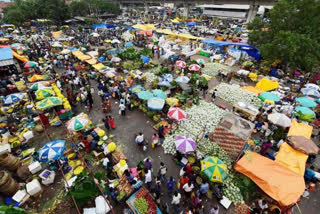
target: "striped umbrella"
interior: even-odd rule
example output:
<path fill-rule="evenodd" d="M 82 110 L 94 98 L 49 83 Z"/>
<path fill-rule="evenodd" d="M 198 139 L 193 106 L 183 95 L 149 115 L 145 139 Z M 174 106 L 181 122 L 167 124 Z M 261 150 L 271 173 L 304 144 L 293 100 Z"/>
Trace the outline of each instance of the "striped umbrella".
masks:
<path fill-rule="evenodd" d="M 188 67 L 189 71 L 199 71 L 201 67 L 200 66 L 196 64 L 193 64 Z"/>
<path fill-rule="evenodd" d="M 86 126 L 90 124 L 90 121 L 87 114 L 82 113 L 72 118 L 66 123 L 67 127 L 68 130 L 77 131 L 84 129 Z"/>
<path fill-rule="evenodd" d="M 220 182 L 222 183 L 227 177 L 227 168 L 225 164 L 219 159 L 216 157 L 206 157 L 205 159 L 200 161 L 201 163 L 201 173 L 207 177 L 210 181 L 215 182 Z"/>
<path fill-rule="evenodd" d="M 24 64 L 24 68 L 33 68 L 37 66 L 37 63 L 32 61 L 29 61 Z"/>
<path fill-rule="evenodd" d="M 15 93 L 13 94 L 7 95 L 3 101 L 4 104 L 6 105 L 10 105 L 14 103 L 19 101 L 25 97 L 25 94 L 21 93 Z"/>
<path fill-rule="evenodd" d="M 182 61 L 177 61 L 176 64 L 177 67 L 181 68 L 185 68 L 186 66 L 186 62 Z"/>
<path fill-rule="evenodd" d="M 62 156 L 65 149 L 65 140 L 56 140 L 46 144 L 38 151 L 39 155 L 39 160 L 42 162 L 46 162 L 52 160 L 57 160 Z"/>
<path fill-rule="evenodd" d="M 187 116 L 185 112 L 180 108 L 176 107 L 172 107 L 169 109 L 168 116 L 169 118 L 179 121 L 184 119 L 188 117 Z"/>
<path fill-rule="evenodd" d="M 196 147 L 196 143 L 191 137 L 187 136 L 179 136 L 175 139 L 175 143 L 176 149 L 185 154 L 190 153 L 194 151 L 195 151 Z"/>

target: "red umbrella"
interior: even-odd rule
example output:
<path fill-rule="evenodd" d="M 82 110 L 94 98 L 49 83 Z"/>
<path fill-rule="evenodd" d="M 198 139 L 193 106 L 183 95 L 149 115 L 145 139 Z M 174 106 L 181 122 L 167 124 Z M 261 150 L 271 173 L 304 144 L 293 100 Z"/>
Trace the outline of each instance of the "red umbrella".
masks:
<path fill-rule="evenodd" d="M 187 116 L 185 112 L 180 108 L 176 107 L 172 107 L 169 109 L 168 116 L 169 118 L 179 121 L 187 118 Z"/>
<path fill-rule="evenodd" d="M 178 61 L 176 62 L 176 66 L 177 66 L 181 68 L 185 68 L 186 66 L 186 62 L 182 61 Z"/>
<path fill-rule="evenodd" d="M 199 71 L 201 67 L 200 66 L 196 64 L 191 64 L 193 65 L 190 65 L 188 69 L 191 71 Z"/>

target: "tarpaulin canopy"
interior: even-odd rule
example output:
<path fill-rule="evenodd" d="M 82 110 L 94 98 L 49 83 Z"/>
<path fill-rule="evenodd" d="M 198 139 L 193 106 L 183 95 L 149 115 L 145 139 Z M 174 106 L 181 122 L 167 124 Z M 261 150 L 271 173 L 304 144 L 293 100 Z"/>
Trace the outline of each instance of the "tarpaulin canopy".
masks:
<path fill-rule="evenodd" d="M 310 139 L 312 133 L 313 127 L 305 123 L 299 123 L 294 119 L 293 118 L 291 125 L 290 130 L 289 128 L 288 136 L 303 136 L 307 138 L 308 139 Z"/>
<path fill-rule="evenodd" d="M 312 154 L 314 155 L 318 154 L 319 150 L 319 147 L 310 139 L 308 139 L 303 136 L 290 136 L 289 138 L 289 142 L 288 142 L 293 148 L 302 152 L 306 154 Z"/>
<path fill-rule="evenodd" d="M 62 35 L 62 31 L 55 31 L 57 32 L 52 32 L 52 37 L 56 39 L 60 38 Z"/>
<path fill-rule="evenodd" d="M 260 80 L 256 85 L 256 88 L 259 89 L 264 92 L 266 91 L 270 91 L 278 88 L 279 87 L 279 83 L 277 81 L 273 81 L 268 79 L 263 78 L 265 79 Z"/>
<path fill-rule="evenodd" d="M 282 206 L 288 206 L 296 203 L 304 191 L 305 189 L 305 184 L 303 176 L 296 173 L 276 162 L 270 159 L 253 152 L 249 152 L 241 158 L 235 165 L 234 168 L 239 172 L 247 176 L 254 182 L 266 193 L 275 200 L 279 202 Z"/>
<path fill-rule="evenodd" d="M 12 51 L 10 47 L 6 47 L 4 48 L 0 48 L 0 66 L 6 66 L 14 64 Z"/>
<path fill-rule="evenodd" d="M 252 56 L 253 57 L 257 60 L 260 59 L 261 55 L 258 49 L 254 47 L 247 44 L 242 43 L 226 42 L 221 41 L 209 38 L 207 38 L 202 41 L 202 42 L 207 44 L 211 46 L 219 47 L 230 46 L 235 46 L 239 48 L 239 49 L 248 53 L 248 55 Z"/>
<path fill-rule="evenodd" d="M 108 29 L 112 28 L 116 28 L 117 26 L 116 25 L 108 24 L 93 24 L 93 29 L 102 28 L 108 28 Z"/>
<path fill-rule="evenodd" d="M 99 64 L 92 65 L 96 70 L 100 70 L 106 67 L 101 63 L 97 63 Z"/>
<path fill-rule="evenodd" d="M 170 35 L 174 34 L 171 30 L 167 29 L 160 29 L 155 31 L 158 33 Z"/>
<path fill-rule="evenodd" d="M 131 26 L 137 29 L 144 30 L 152 30 L 156 29 L 154 25 L 152 24 L 147 24 L 143 25 L 141 24 L 137 24 L 133 26 Z"/>
<path fill-rule="evenodd" d="M 302 176 L 304 175 L 305 171 L 305 167 L 308 156 L 302 152 L 296 150 L 286 143 L 282 143 L 279 151 L 275 158 L 275 162 L 276 162 L 293 171 Z"/>
<path fill-rule="evenodd" d="M 93 65 L 97 63 L 97 60 L 92 58 L 93 59 L 87 60 L 86 61 L 88 64 Z"/>
<path fill-rule="evenodd" d="M 263 92 L 263 91 L 255 87 L 251 86 L 245 86 L 241 87 L 241 89 L 246 90 L 253 93 L 258 95 L 259 94 L 262 92 Z"/>
<path fill-rule="evenodd" d="M 22 62 L 28 62 L 29 60 L 27 56 L 22 56 L 17 53 L 16 52 L 12 50 L 12 55 L 17 59 Z"/>

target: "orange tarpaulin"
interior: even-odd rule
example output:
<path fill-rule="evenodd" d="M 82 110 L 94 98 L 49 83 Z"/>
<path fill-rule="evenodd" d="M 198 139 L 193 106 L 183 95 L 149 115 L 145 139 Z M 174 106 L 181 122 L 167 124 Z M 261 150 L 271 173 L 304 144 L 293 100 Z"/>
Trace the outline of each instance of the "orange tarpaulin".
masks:
<path fill-rule="evenodd" d="M 29 61 L 27 56 L 22 56 L 18 54 L 14 51 L 12 49 L 12 54 L 14 57 L 22 62 L 28 62 Z"/>
<path fill-rule="evenodd" d="M 291 125 L 290 130 L 289 128 L 288 136 L 303 136 L 307 138 L 307 139 L 311 139 L 310 138 L 312 134 L 313 127 L 305 123 L 299 123 L 294 119 L 293 118 Z"/>
<path fill-rule="evenodd" d="M 275 161 L 280 164 L 289 169 L 303 176 L 304 176 L 306 162 L 308 157 L 308 155 L 296 150 L 286 143 L 282 143 L 280 147 L 280 149 L 277 155 L 276 156 Z"/>
<path fill-rule="evenodd" d="M 291 205 L 297 202 L 300 197 L 305 189 L 304 177 L 292 171 L 278 163 L 260 155 L 253 152 L 249 152 L 241 158 L 235 165 L 234 168 L 239 172 L 247 176 L 254 182 L 266 193 L 275 200 L 281 204 L 279 205 L 287 206 Z"/>
<path fill-rule="evenodd" d="M 252 86 L 245 86 L 241 87 L 241 89 L 249 91 L 258 95 L 259 94 L 263 92 L 263 91 L 259 89 Z"/>

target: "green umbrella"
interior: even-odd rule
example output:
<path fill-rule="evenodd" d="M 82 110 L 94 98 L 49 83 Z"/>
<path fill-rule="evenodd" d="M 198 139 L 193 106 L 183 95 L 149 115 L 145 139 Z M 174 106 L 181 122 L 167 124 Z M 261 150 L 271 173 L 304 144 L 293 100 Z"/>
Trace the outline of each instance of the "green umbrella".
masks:
<path fill-rule="evenodd" d="M 44 110 L 51 108 L 55 106 L 62 105 L 62 99 L 61 99 L 57 97 L 50 97 L 43 99 L 43 100 L 36 103 L 36 107 L 39 109 Z"/>
<path fill-rule="evenodd" d="M 205 159 L 200 161 L 201 163 L 201 173 L 207 177 L 210 181 L 216 182 L 220 182 L 222 183 L 227 177 L 227 168 L 226 166 L 221 160 L 216 157 L 206 157 Z"/>
<path fill-rule="evenodd" d="M 163 90 L 156 89 L 152 91 L 154 97 L 161 98 L 162 99 L 166 99 L 166 95 L 165 92 L 161 91 Z"/>

